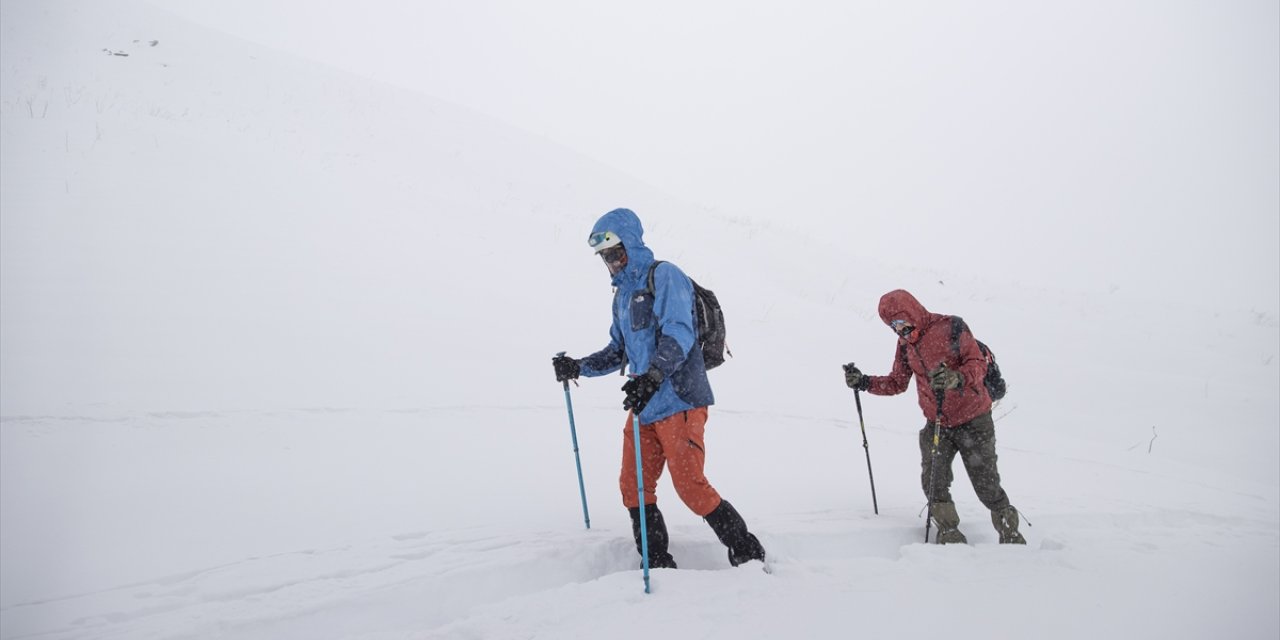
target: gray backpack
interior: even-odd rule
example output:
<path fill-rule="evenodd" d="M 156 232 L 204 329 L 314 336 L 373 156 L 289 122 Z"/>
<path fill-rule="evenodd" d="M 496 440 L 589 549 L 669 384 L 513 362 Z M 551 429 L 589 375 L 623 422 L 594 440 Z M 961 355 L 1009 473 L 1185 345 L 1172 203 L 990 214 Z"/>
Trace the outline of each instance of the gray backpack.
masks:
<path fill-rule="evenodd" d="M 733 357 L 726 344 L 726 332 L 723 311 L 714 292 L 701 286 L 690 277 L 694 292 L 694 317 L 697 340 L 703 356 L 706 370 L 710 370 L 724 363 L 727 355 Z M 651 265 L 648 275 L 647 293 L 654 296 L 654 270 L 664 261 L 656 261 Z"/>

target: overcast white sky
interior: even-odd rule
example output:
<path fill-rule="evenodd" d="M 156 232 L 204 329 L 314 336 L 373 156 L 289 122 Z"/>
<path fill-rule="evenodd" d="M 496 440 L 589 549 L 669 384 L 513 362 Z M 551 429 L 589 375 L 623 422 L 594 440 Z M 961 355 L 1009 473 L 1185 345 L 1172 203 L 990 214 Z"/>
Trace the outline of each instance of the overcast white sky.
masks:
<path fill-rule="evenodd" d="M 289 2 L 282 0 L 153 1 L 205 25 L 476 109 L 572 148 L 687 200 L 730 215 L 792 219 L 849 244 L 852 252 L 890 253 L 926 266 L 969 262 L 977 275 L 1014 264 L 1019 277 L 1071 277 L 1078 286 L 1244 300 L 1241 305 L 1276 310 L 1280 277 L 1280 10 L 1273 1 L 1191 2 L 720 2 L 475 1 L 471 2 Z M 993 246 L 999 256 L 983 257 L 980 245 Z"/>

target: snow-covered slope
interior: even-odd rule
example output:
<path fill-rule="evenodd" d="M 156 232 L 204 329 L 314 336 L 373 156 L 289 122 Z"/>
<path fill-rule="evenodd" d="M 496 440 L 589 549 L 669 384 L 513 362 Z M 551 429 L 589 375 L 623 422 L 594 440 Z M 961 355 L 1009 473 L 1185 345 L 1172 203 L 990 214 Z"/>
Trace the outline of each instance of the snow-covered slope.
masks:
<path fill-rule="evenodd" d="M 181 22 L 144 3 L 4 2 L 0 24 L 0 638 L 366 638 L 935 637 L 941 628 L 958 637 L 1275 637 L 1280 630 L 1280 523 L 1278 310 L 1247 299 L 1228 309 L 1126 291 L 1076 291 L 1055 282 L 1019 283 L 1014 272 L 975 277 L 858 256 L 855 243 L 780 220 L 706 213 L 561 147 L 460 107 L 349 75 Z M 683 508 L 665 480 L 659 490 L 681 570 L 656 572 L 646 597 L 615 484 L 622 415 L 616 377 L 586 381 L 572 390 L 592 526 L 584 529 L 561 387 L 552 381 L 548 358 L 559 349 L 581 356 L 607 341 L 609 289 L 606 272 L 582 241 L 597 215 L 618 205 L 640 212 L 650 246 L 717 291 L 727 310 L 734 360 L 712 374 L 718 400 L 708 427 L 708 477 L 746 516 L 771 553 L 774 574 L 729 566 L 708 527 Z M 1027 548 L 1001 548 L 965 478 L 955 488 L 970 547 L 924 546 L 915 433 L 923 421 L 912 397 L 862 398 L 881 514 L 874 516 L 854 407 L 838 366 L 853 359 L 868 372 L 888 371 L 894 341 L 874 313 L 880 294 L 903 286 L 936 311 L 962 315 L 998 354 L 1012 391 L 996 411 L 1005 486 L 1029 520 Z"/>

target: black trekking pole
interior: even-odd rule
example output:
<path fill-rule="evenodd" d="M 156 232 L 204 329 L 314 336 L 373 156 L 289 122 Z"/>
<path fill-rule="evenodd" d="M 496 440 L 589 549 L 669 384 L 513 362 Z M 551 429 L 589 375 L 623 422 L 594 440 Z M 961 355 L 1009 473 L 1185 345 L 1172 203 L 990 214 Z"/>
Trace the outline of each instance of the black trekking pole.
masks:
<path fill-rule="evenodd" d="M 863 416 L 863 412 L 860 400 L 860 394 L 859 390 L 855 388 L 855 400 L 863 442 L 864 452 L 865 451 L 871 490 L 871 494 L 873 499 L 873 509 L 876 515 L 878 515 L 878 502 L 876 496 L 872 467 L 869 452 L 869 445 L 865 429 L 865 424 Z M 850 366 L 854 366 L 851 362 Z"/>
<path fill-rule="evenodd" d="M 931 524 L 933 519 L 932 510 L 934 499 L 937 456 L 940 437 L 940 428 L 945 390 L 935 390 L 936 402 L 936 413 L 934 423 L 934 432 L 932 440 L 932 450 L 930 463 L 927 514 L 925 534 L 925 542 L 928 543 Z"/>

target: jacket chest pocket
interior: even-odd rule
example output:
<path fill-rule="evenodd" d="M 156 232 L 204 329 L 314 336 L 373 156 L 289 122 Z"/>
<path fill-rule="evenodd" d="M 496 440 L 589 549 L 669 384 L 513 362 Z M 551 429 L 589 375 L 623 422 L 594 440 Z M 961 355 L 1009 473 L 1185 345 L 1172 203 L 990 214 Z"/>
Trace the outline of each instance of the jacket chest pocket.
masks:
<path fill-rule="evenodd" d="M 638 331 L 647 329 L 653 325 L 654 321 L 653 315 L 654 295 L 647 292 L 639 292 L 632 295 L 628 305 L 628 314 L 630 318 L 631 331 Z"/>
<path fill-rule="evenodd" d="M 918 352 L 910 352 L 907 356 L 907 360 L 908 366 L 915 375 L 927 383 L 927 375 L 929 370 L 924 360 Z"/>
<path fill-rule="evenodd" d="M 950 362 L 952 359 L 949 353 L 945 354 L 936 360 L 925 360 L 926 357 L 931 358 L 935 357 L 935 354 L 931 352 L 921 353 L 914 349 L 913 351 L 908 353 L 908 365 L 916 375 L 927 382 L 927 377 L 930 372 L 944 365 L 954 370 L 958 368 L 958 362 Z"/>

